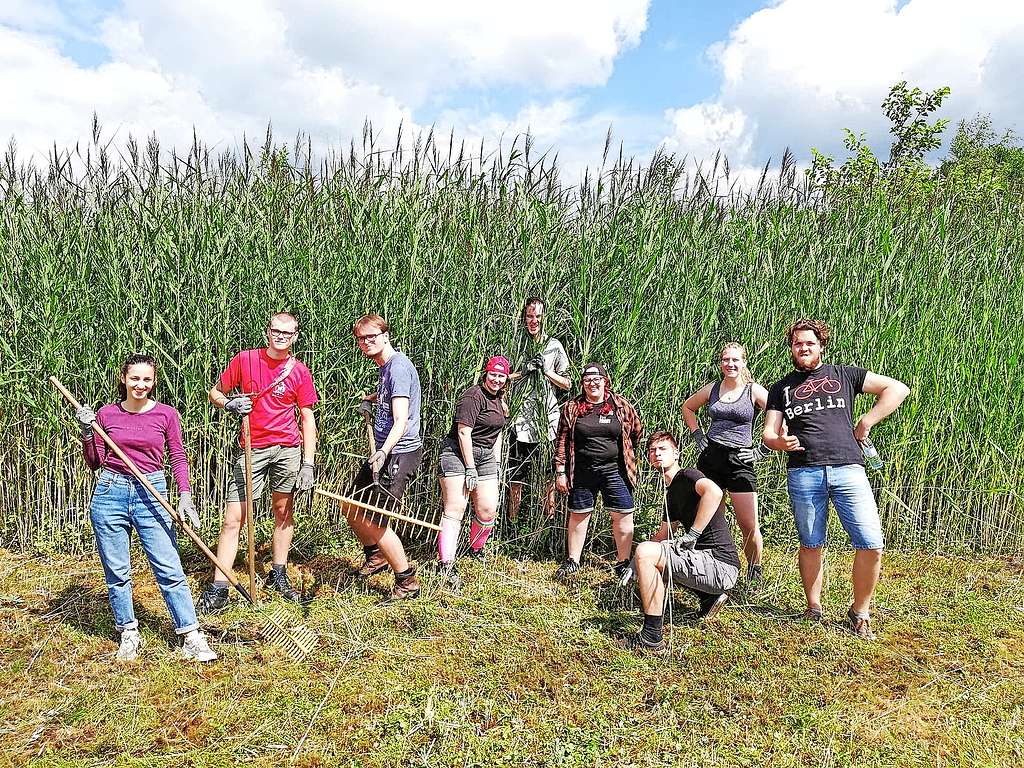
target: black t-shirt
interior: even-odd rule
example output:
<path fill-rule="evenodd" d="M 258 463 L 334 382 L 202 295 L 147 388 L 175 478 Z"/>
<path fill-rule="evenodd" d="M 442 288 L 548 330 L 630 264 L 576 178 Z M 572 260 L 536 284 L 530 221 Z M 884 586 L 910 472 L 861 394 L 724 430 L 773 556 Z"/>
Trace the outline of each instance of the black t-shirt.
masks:
<path fill-rule="evenodd" d="M 701 498 L 696 489 L 696 482 L 707 477 L 697 469 L 682 469 L 676 473 L 667 489 L 667 503 L 669 520 L 680 524 L 685 531 L 693 525 Z M 727 521 L 720 505 L 696 542 L 695 550 L 711 550 L 716 560 L 739 567 L 738 553 Z"/>
<path fill-rule="evenodd" d="M 455 417 L 449 435 L 457 441 L 459 424 L 472 427 L 472 444 L 474 448 L 491 449 L 506 423 L 507 419 L 500 394 L 492 394 L 479 384 L 471 387 L 462 394 L 456 408 Z"/>
<path fill-rule="evenodd" d="M 622 433 L 621 423 L 614 411 L 607 414 L 601 413 L 604 405 L 597 405 L 590 412 L 576 419 L 574 435 L 575 447 L 574 454 L 577 460 L 588 466 L 594 467 L 618 462 L 620 454 L 620 444 Z"/>
<path fill-rule="evenodd" d="M 788 452 L 788 468 L 828 465 L 864 464 L 860 447 L 853 434 L 853 408 L 855 396 L 863 391 L 866 369 L 849 366 L 825 364 L 810 372 L 795 370 L 770 387 L 766 409 L 781 412 L 790 434 L 797 437 L 805 450 Z"/>

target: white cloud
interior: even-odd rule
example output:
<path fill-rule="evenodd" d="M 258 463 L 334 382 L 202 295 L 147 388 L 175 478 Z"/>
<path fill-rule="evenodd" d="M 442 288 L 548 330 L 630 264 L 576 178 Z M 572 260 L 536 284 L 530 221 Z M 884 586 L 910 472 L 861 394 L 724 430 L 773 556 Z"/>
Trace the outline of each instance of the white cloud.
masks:
<path fill-rule="evenodd" d="M 771 156 L 778 160 L 786 146 L 806 160 L 812 146 L 842 155 L 843 127 L 864 133 L 883 156 L 889 143 L 888 126 L 879 108 L 891 85 L 902 79 L 927 91 L 948 84 L 953 92 L 941 114 L 956 119 L 989 110 L 997 125 L 1024 125 L 1024 102 L 1017 81 L 1024 66 L 1024 2 L 989 0 L 967 3 L 957 0 L 911 0 L 898 9 L 895 0 L 783 0 L 748 17 L 709 52 L 722 74 L 721 90 L 714 100 L 667 112 L 672 127 L 664 140 L 665 146 L 681 153 L 707 153 L 711 147 L 723 147 L 735 165 L 761 165 Z"/>
<path fill-rule="evenodd" d="M 486 131 L 500 124 L 524 125 L 554 142 L 572 132 L 566 121 L 579 116 L 578 106 L 558 94 L 573 88 L 600 85 L 608 79 L 616 56 L 639 41 L 649 0 L 570 0 L 560 3 L 524 0 L 515 7 L 462 0 L 422 3 L 388 0 L 337 2 L 326 0 L 245 0 L 157 2 L 150 0 L 126 0 L 116 12 L 101 17 L 94 8 L 79 8 L 72 25 L 54 4 L 22 4 L 0 18 L 0 126 L 30 153 L 43 154 L 52 144 L 67 145 L 87 134 L 93 111 L 120 136 L 156 132 L 164 143 L 190 143 L 193 125 L 206 142 L 235 142 L 244 134 L 260 136 L 269 120 L 282 140 L 304 131 L 318 144 L 342 145 L 359 134 L 366 117 L 383 136 L 393 135 L 401 123 L 409 134 L 419 130 L 413 110 L 444 105 L 447 94 L 465 88 L 514 87 L 530 93 L 554 95 L 547 106 L 525 108 L 521 115 L 500 118 L 485 111 L 461 114 L 459 124 L 474 123 Z M 65 40 L 90 36 L 87 42 L 108 52 L 108 63 L 83 67 L 61 51 Z"/>

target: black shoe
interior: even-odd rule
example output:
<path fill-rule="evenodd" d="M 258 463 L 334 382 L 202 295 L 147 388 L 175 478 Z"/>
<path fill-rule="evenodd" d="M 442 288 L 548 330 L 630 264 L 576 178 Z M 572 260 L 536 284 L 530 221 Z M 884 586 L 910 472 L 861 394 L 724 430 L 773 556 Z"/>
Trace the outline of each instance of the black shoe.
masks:
<path fill-rule="evenodd" d="M 574 560 L 568 557 L 559 567 L 555 573 L 554 578 L 559 581 L 564 581 L 578 574 L 580 570 L 580 565 Z"/>
<path fill-rule="evenodd" d="M 635 632 L 621 638 L 620 646 L 628 650 L 637 650 L 651 653 L 657 655 L 665 655 L 667 648 L 664 637 L 655 644 L 645 638 L 642 632 Z"/>
<path fill-rule="evenodd" d="M 291 586 L 285 568 L 278 571 L 271 570 L 268 574 L 265 581 L 264 586 L 270 590 L 276 592 L 284 599 L 290 602 L 301 603 L 301 594 Z"/>
<path fill-rule="evenodd" d="M 729 599 L 728 593 L 715 594 L 699 593 L 700 610 L 698 614 L 698 618 L 705 621 L 708 621 L 714 618 Z"/>
<path fill-rule="evenodd" d="M 457 569 L 455 561 L 448 563 L 439 562 L 438 567 L 438 573 L 443 586 L 454 592 L 458 592 L 462 586 L 462 582 Z"/>
<path fill-rule="evenodd" d="M 629 568 L 631 560 L 629 558 L 624 560 L 618 561 L 614 564 L 613 569 L 614 574 L 617 579 L 621 580 Z"/>
<path fill-rule="evenodd" d="M 748 564 L 747 573 L 747 579 L 748 585 L 753 586 L 757 584 L 763 580 L 763 569 L 761 564 L 757 563 L 758 564 Z"/>
<path fill-rule="evenodd" d="M 217 612 L 227 607 L 229 599 L 229 591 L 227 587 L 220 587 L 210 582 L 204 589 L 201 595 L 197 606 L 199 613 L 208 614 Z"/>
<path fill-rule="evenodd" d="M 470 559 L 479 562 L 483 562 L 487 559 L 483 547 L 482 547 L 478 549 L 470 549 L 466 556 Z"/>

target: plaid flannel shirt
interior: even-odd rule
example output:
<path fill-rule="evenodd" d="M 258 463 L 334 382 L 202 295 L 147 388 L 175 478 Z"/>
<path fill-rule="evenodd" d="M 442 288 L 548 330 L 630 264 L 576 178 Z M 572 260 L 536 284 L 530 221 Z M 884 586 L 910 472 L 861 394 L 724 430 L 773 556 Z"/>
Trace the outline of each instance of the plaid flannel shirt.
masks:
<path fill-rule="evenodd" d="M 636 488 L 637 474 L 635 451 L 637 446 L 643 440 L 643 428 L 638 412 L 626 399 L 614 392 L 608 392 L 615 413 L 622 426 L 622 448 L 619 461 L 620 467 L 625 470 L 628 483 L 631 489 Z M 585 402 L 585 396 L 581 395 L 565 403 L 562 409 L 555 443 L 554 462 L 555 471 L 560 466 L 565 466 L 569 486 L 572 487 L 575 465 L 575 448 L 574 433 L 580 405 Z"/>

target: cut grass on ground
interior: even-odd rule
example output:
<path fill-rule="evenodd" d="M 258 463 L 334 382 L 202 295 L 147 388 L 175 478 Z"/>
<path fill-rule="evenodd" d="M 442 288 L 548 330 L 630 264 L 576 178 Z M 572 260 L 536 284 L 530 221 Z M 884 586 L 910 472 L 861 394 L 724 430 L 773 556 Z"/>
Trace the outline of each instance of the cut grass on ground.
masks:
<path fill-rule="evenodd" d="M 320 588 L 309 608 L 290 612 L 321 634 L 322 645 L 299 664 L 257 638 L 259 617 L 233 601 L 231 609 L 204 622 L 222 659 L 208 667 L 184 661 L 173 651 L 171 623 L 146 566 L 136 569 L 136 601 L 146 644 L 139 662 L 114 665 L 113 626 L 99 565 L 94 559 L 33 558 L 5 552 L 0 570 L 0 614 L 3 618 L 0 753 L 15 764 L 162 766 L 306 765 L 392 766 L 543 765 L 1010 766 L 1024 761 L 1024 561 L 1005 559 L 968 560 L 888 553 L 876 603 L 876 643 L 861 642 L 840 629 L 849 597 L 849 554 L 831 555 L 824 626 L 796 621 L 802 606 L 793 554 L 770 553 L 764 586 L 753 595 L 741 591 L 707 628 L 693 623 L 693 599 L 676 592 L 670 658 L 643 656 L 617 648 L 615 637 L 638 626 L 635 598 L 615 587 L 606 569 L 593 560 L 573 587 L 552 583 L 553 562 L 516 562 L 498 555 L 483 566 L 466 561 L 462 594 L 441 592 L 428 572 L 421 599 L 394 606 L 379 603 L 391 577 L 377 576 L 366 585 L 348 576 L 354 550 L 316 556 L 292 572 Z M 190 578 L 196 588 L 203 571 L 198 563 Z"/>

